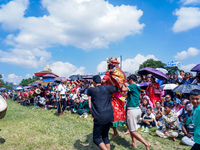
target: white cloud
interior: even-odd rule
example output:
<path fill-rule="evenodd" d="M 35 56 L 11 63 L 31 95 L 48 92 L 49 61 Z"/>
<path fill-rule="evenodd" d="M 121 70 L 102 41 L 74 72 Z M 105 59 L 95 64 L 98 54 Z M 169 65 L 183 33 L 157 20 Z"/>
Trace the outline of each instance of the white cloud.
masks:
<path fill-rule="evenodd" d="M 55 62 L 50 65 L 51 68 L 54 73 L 62 77 L 67 77 L 67 78 L 71 75 L 81 74 L 81 75 L 85 74 L 85 67 L 81 67 L 79 68 L 68 62 L 64 62 L 58 61 L 59 62 Z"/>
<path fill-rule="evenodd" d="M 102 61 L 97 67 L 97 72 L 105 72 L 107 69 L 107 61 Z"/>
<path fill-rule="evenodd" d="M 143 11 L 136 8 L 136 6 L 123 5 L 119 6 L 114 6 L 107 1 L 101 0 L 41 0 L 42 9 L 46 9 L 49 15 L 44 15 L 40 17 L 24 17 L 25 13 L 29 6 L 29 0 L 14 0 L 0 6 L 0 23 L 3 29 L 11 31 L 10 33 L 4 41 L 8 45 L 13 46 L 12 50 L 6 51 L 1 50 L 0 61 L 3 62 L 24 66 L 28 65 L 29 67 L 36 68 L 39 66 L 43 66 L 51 57 L 51 53 L 47 52 L 46 49 L 53 46 L 57 46 L 61 45 L 66 46 L 71 45 L 86 50 L 101 48 L 107 48 L 110 43 L 116 42 L 130 35 L 139 34 L 145 25 L 139 22 L 140 17 L 143 15 Z M 45 53 L 48 55 L 43 55 L 38 53 L 32 53 L 35 49 L 37 49 L 44 54 Z M 33 55 L 29 55 L 31 52 Z"/>
<path fill-rule="evenodd" d="M 186 58 L 193 57 L 197 56 L 200 52 L 200 50 L 196 49 L 198 48 L 190 47 L 187 51 L 183 51 L 179 53 L 178 51 L 176 56 L 173 57 L 177 60 L 186 59 Z"/>
<path fill-rule="evenodd" d="M 122 70 L 130 73 L 135 73 L 135 70 L 136 72 L 139 68 L 140 64 L 141 64 L 145 61 L 149 59 L 159 60 L 153 55 L 149 55 L 145 56 L 140 54 L 138 54 L 133 58 L 127 59 L 123 61 L 122 62 Z M 106 61 L 102 61 L 97 67 L 97 72 L 105 72 L 107 68 L 107 63 Z"/>
<path fill-rule="evenodd" d="M 190 72 L 191 69 L 195 66 L 197 65 L 195 64 L 190 64 L 186 65 L 181 65 L 180 69 L 186 71 L 186 72 Z"/>
<path fill-rule="evenodd" d="M 19 34 L 11 38 L 9 43 L 16 43 L 16 46 L 31 47 L 35 47 L 42 48 L 56 44 L 67 45 L 72 45 L 84 49 L 97 48 L 101 48 L 108 47 L 110 42 L 115 42 L 122 39 L 127 36 L 136 34 L 141 32 L 145 24 L 140 24 L 139 20 L 143 13 L 140 9 L 139 11 L 136 6 L 123 5 L 114 7 L 112 4 L 103 0 L 43 0 L 42 3 L 43 8 L 46 8 L 49 14 L 48 16 L 45 15 L 41 17 L 24 17 L 24 13 L 28 6 L 28 0 L 14 0 L 5 5 L 2 5 L 2 9 L 0 9 L 0 17 L 3 17 L 0 21 L 6 29 L 15 28 L 19 30 Z M 20 11 L 17 9 L 20 8 Z M 13 20 L 13 16 L 15 17 Z M 8 13 L 5 15 L 3 14 Z"/>
<path fill-rule="evenodd" d="M 35 48 L 35 49 L 30 50 L 28 49 L 13 49 L 7 52 L 0 50 L 0 62 L 3 62 L 12 64 L 22 66 L 26 68 L 37 68 L 39 66 L 44 66 L 49 58 L 51 58 L 51 53 L 44 50 L 40 50 Z"/>
<path fill-rule="evenodd" d="M 173 12 L 173 14 L 177 16 L 178 18 L 174 25 L 172 29 L 175 32 L 179 32 L 186 31 L 193 28 L 200 26 L 200 8 L 196 7 L 181 7 L 178 11 L 178 9 Z"/>
<path fill-rule="evenodd" d="M 24 77 L 15 75 L 16 74 L 10 74 L 6 77 L 4 76 L 3 80 L 7 82 L 10 82 L 16 84 L 14 85 L 18 85 L 22 80 L 23 79 L 27 79 L 33 76 L 29 75 L 31 74 L 26 74 Z"/>
<path fill-rule="evenodd" d="M 193 5 L 200 4 L 200 1 L 198 0 L 180 0 L 181 3 L 183 3 L 183 5 L 191 5 L 192 4 Z"/>
<path fill-rule="evenodd" d="M 24 20 L 24 18 L 23 17 L 28 6 L 28 0 L 14 0 L 16 1 L 11 1 L 8 3 L 4 5 L 4 4 L 0 6 L 1 10 L 0 8 L 0 23 L 2 23 L 2 27 L 5 29 L 9 30 L 13 30 L 19 27 L 20 25 Z"/>

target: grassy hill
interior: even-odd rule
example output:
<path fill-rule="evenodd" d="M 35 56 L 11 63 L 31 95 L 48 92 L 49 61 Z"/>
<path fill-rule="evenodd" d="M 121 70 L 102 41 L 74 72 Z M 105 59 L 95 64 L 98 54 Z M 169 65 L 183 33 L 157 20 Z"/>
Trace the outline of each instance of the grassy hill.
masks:
<path fill-rule="evenodd" d="M 95 150 L 98 148 L 93 144 L 92 137 L 92 132 L 93 122 L 90 114 L 88 118 L 82 118 L 77 115 L 73 115 L 68 111 L 64 116 L 60 117 L 56 116 L 55 110 L 46 110 L 38 108 L 32 107 L 22 106 L 19 104 L 10 100 L 7 100 L 8 106 L 7 113 L 5 117 L 0 120 L 0 150 L 12 150 L 10 149 L 20 150 L 29 149 L 27 150 L 36 149 L 40 149 L 44 150 L 48 149 L 52 150 L 56 149 L 63 150 L 61 149 L 74 150 Z M 172 140 L 158 138 L 155 134 L 155 131 L 151 131 L 148 133 L 141 133 L 146 140 L 151 143 L 152 147 L 151 149 L 159 150 L 163 149 L 170 150 L 168 149 L 175 150 L 179 149 L 182 150 L 189 150 L 191 147 L 180 144 L 180 138 L 176 142 L 170 141 Z M 120 136 L 115 139 L 111 141 L 111 148 L 116 150 L 120 150 L 133 149 L 128 146 L 131 142 L 131 139 L 129 135 L 124 136 L 123 133 L 126 131 L 126 127 L 120 127 L 118 128 Z M 138 148 L 142 150 L 145 148 L 141 143 L 137 142 Z M 109 137 L 112 138 L 112 130 L 110 130 Z"/>

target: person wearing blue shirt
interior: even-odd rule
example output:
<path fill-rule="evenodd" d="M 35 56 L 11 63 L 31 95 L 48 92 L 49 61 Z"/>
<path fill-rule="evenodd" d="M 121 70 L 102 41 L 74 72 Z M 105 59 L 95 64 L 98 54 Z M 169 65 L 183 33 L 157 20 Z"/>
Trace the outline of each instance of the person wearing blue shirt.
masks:
<path fill-rule="evenodd" d="M 193 105 L 193 119 L 192 119 L 194 123 L 194 140 L 195 144 L 193 146 L 191 150 L 200 150 L 200 104 L 199 106 L 200 102 L 200 90 L 196 89 L 195 89 L 191 91 L 190 94 L 190 100 Z"/>

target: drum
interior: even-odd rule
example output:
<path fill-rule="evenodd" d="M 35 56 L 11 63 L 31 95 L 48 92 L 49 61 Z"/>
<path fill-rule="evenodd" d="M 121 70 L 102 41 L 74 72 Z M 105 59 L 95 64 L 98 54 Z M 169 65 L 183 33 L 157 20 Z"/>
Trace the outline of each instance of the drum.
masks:
<path fill-rule="evenodd" d="M 5 99 L 0 95 L 0 119 L 1 119 L 6 115 L 7 107 L 7 103 Z"/>
<path fill-rule="evenodd" d="M 34 91 L 33 96 L 34 97 L 35 97 L 41 93 L 41 90 L 38 88 Z"/>

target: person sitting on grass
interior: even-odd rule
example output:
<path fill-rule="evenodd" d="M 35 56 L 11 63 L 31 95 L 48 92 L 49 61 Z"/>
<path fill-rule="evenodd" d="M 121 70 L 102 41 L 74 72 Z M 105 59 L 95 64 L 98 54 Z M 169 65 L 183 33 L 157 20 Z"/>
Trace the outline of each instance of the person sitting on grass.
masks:
<path fill-rule="evenodd" d="M 83 99 L 85 100 L 82 102 L 78 99 L 76 99 L 75 103 L 76 103 L 74 108 L 72 109 L 71 110 L 72 114 L 76 113 L 80 115 L 82 115 L 84 112 L 89 113 L 90 111 L 89 102 L 88 104 L 88 99 L 87 94 L 86 97 L 85 95 Z"/>
<path fill-rule="evenodd" d="M 178 132 L 175 131 L 173 131 L 178 129 L 178 123 L 179 123 L 177 115 L 172 111 L 172 104 L 170 102 L 166 102 L 164 106 L 164 111 L 165 113 L 160 112 L 163 117 L 162 130 L 157 130 L 156 133 L 158 136 L 165 138 L 169 138 L 174 140 L 175 141 L 178 136 Z"/>
<path fill-rule="evenodd" d="M 151 107 L 147 107 L 146 112 L 142 119 L 142 125 L 141 123 L 142 127 L 141 131 L 148 132 L 149 132 L 149 128 L 155 127 L 156 123 L 155 122 L 155 117 L 153 113 L 152 112 L 152 108 Z"/>
<path fill-rule="evenodd" d="M 161 106 L 161 102 L 160 101 L 156 101 L 155 104 L 155 106 L 157 107 L 153 108 L 153 112 L 155 115 L 155 116 L 157 123 L 157 127 L 160 129 L 162 129 L 162 123 L 163 119 L 162 115 L 164 112 L 164 107 Z M 161 112 L 163 113 L 160 113 Z"/>
<path fill-rule="evenodd" d="M 183 144 L 187 145 L 192 146 L 195 144 L 194 139 L 194 130 L 193 121 L 192 110 L 193 110 L 192 106 L 193 108 L 192 104 L 188 104 L 187 107 L 188 117 L 190 118 L 186 118 L 183 120 L 184 124 L 182 125 L 182 129 L 185 135 L 181 140 Z"/>
<path fill-rule="evenodd" d="M 179 127 L 178 131 L 179 129 L 179 134 L 184 135 L 184 133 L 182 131 L 182 126 L 184 126 L 186 121 L 187 121 L 188 117 L 192 115 L 193 114 L 189 114 L 188 112 L 188 108 L 191 109 L 190 105 L 191 107 L 191 104 L 189 100 L 186 104 L 183 104 L 183 109 L 180 110 L 177 114 L 177 115 L 179 118 Z M 181 111 L 182 113 L 180 116 Z M 192 111 L 190 110 L 189 110 L 190 112 Z"/>
<path fill-rule="evenodd" d="M 66 96 L 67 100 L 67 107 L 66 108 L 68 111 L 74 108 L 75 107 L 74 100 L 73 100 L 69 97 L 71 96 L 67 94 Z M 75 99 L 77 99 L 76 97 Z"/>

